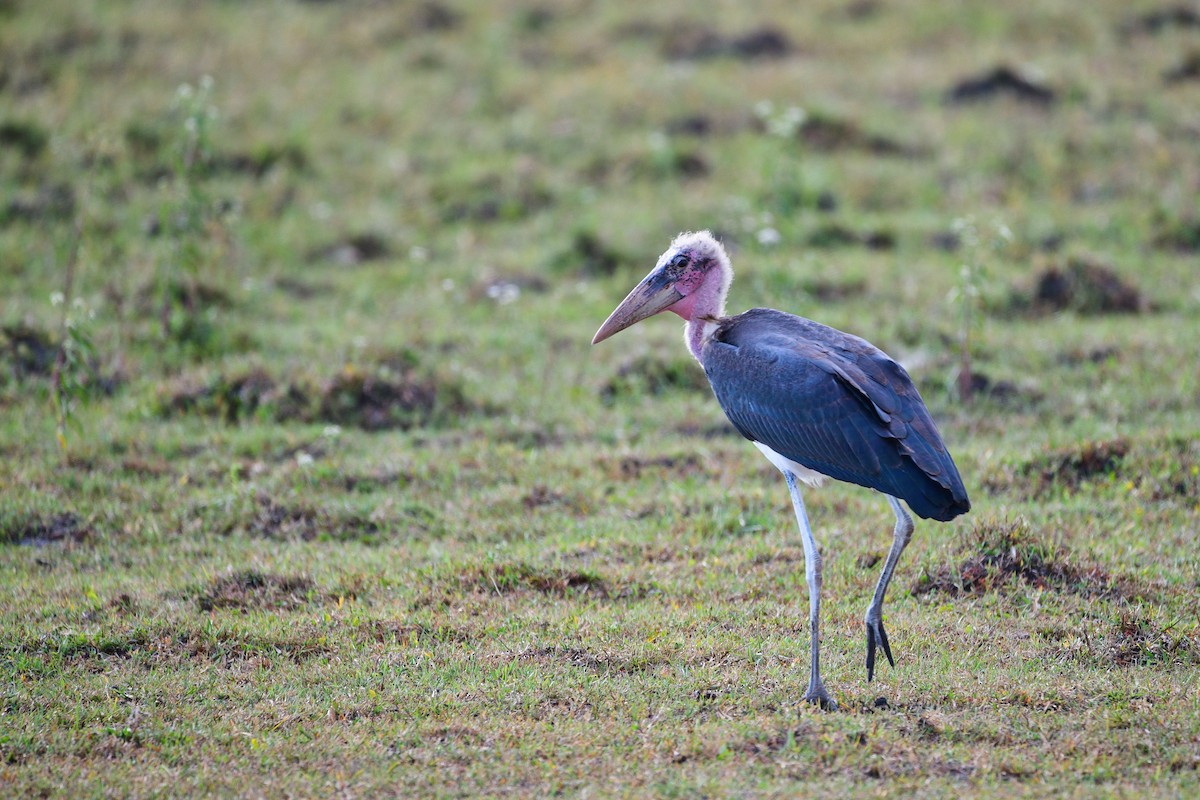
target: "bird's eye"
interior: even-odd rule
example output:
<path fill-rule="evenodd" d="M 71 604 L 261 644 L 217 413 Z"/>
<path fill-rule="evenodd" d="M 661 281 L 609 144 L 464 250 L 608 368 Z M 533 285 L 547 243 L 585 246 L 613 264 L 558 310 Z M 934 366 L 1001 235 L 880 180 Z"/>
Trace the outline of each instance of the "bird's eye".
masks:
<path fill-rule="evenodd" d="M 681 253 L 672 258 L 669 265 L 674 268 L 681 268 L 685 267 L 691 262 L 687 255 Z"/>

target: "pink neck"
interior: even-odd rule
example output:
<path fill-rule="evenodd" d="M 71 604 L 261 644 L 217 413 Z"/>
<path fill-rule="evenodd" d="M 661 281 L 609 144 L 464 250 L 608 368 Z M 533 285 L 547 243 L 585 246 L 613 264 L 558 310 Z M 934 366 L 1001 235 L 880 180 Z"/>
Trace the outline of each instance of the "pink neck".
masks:
<path fill-rule="evenodd" d="M 697 287 L 692 291 L 667 309 L 677 314 L 687 322 L 685 329 L 685 341 L 690 351 L 696 359 L 700 360 L 707 326 L 714 323 L 724 315 L 725 300 L 732 276 L 731 271 L 722 264 L 706 273 Z"/>
<path fill-rule="evenodd" d="M 697 318 L 688 321 L 685 327 L 685 341 L 690 351 L 697 361 L 701 361 L 701 355 L 705 337 L 705 330 L 708 325 L 713 324 L 711 321 Z"/>

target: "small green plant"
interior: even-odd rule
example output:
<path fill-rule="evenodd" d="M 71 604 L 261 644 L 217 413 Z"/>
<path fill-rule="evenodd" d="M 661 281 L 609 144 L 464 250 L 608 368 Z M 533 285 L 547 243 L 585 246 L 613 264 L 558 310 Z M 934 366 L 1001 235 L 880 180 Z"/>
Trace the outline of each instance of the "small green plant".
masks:
<path fill-rule="evenodd" d="M 959 217 L 952 224 L 953 235 L 958 239 L 965 254 L 959 269 L 959 283 L 947 296 L 950 303 L 957 305 L 959 317 L 957 335 L 959 350 L 959 364 L 954 383 L 960 401 L 965 404 L 971 403 L 975 384 L 972 353 L 972 339 L 982 320 L 982 296 L 989 277 L 987 267 L 991 255 L 999 252 L 1013 240 L 1011 230 L 1001 220 L 995 220 L 989 230 L 982 231 L 972 217 Z"/>
<path fill-rule="evenodd" d="M 60 326 L 60 341 L 51 375 L 50 390 L 56 425 L 56 439 L 64 455 L 69 455 L 68 427 L 78 428 L 78 422 L 74 415 L 77 406 L 87 398 L 95 361 L 95 352 L 87 325 L 93 313 L 81 299 L 72 297 L 82 237 L 82 223 L 77 221 L 70 239 L 66 245 L 65 263 L 62 291 L 51 295 L 51 303 L 61 307 Z"/>
<path fill-rule="evenodd" d="M 162 338 L 177 345 L 188 355 L 204 355 L 216 349 L 218 329 L 206 304 L 201 284 L 203 274 L 220 261 L 220 248 L 225 240 L 221 204 L 214 198 L 208 185 L 213 159 L 212 131 L 218 117 L 217 109 L 211 102 L 213 79 L 205 75 L 196 87 L 185 83 L 177 90 L 173 109 L 176 139 L 171 152 L 172 189 L 160 208 L 158 226 L 169 245 L 158 261 L 159 325 Z"/>

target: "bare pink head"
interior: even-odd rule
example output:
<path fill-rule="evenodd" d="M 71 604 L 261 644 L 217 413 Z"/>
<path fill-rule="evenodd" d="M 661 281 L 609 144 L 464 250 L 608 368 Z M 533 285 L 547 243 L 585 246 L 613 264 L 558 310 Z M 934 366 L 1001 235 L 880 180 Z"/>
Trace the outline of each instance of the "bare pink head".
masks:
<path fill-rule="evenodd" d="M 638 322 L 662 311 L 672 311 L 690 323 L 716 320 L 723 315 L 725 301 L 732 278 L 732 268 L 725 250 L 709 231 L 680 233 L 658 260 L 655 268 L 639 283 L 613 312 L 598 331 L 593 340 L 593 345 Z"/>

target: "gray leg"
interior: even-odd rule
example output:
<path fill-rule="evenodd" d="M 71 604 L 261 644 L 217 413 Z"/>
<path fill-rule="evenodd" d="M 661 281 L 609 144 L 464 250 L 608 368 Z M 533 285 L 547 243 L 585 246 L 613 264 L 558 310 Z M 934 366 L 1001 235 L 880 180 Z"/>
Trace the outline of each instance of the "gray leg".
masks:
<path fill-rule="evenodd" d="M 893 542 L 885 562 L 884 567 L 865 618 L 867 634 L 867 659 L 868 681 L 873 680 L 876 646 L 881 647 L 890 665 L 894 667 L 894 662 L 890 649 L 882 618 L 882 608 L 885 594 L 890 583 L 897 563 L 913 534 L 914 526 L 912 518 L 896 498 L 886 495 L 896 516 Z"/>
<path fill-rule="evenodd" d="M 789 471 L 783 470 L 788 485 L 801 532 L 805 557 L 806 575 L 810 604 L 811 656 L 811 666 L 809 684 L 803 699 L 808 702 L 819 705 L 823 710 L 837 710 L 837 705 L 823 686 L 819 671 L 819 625 L 820 595 L 822 580 L 822 560 L 810 527 L 796 477 Z"/>

